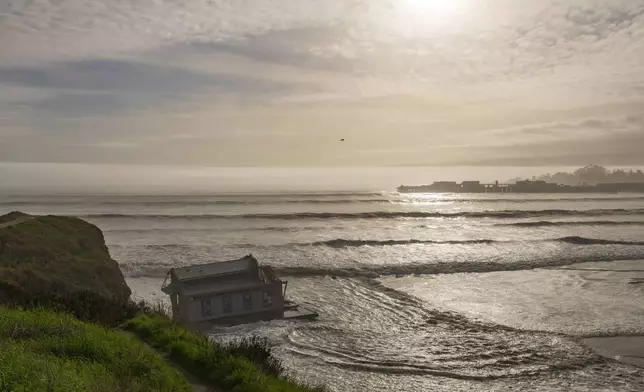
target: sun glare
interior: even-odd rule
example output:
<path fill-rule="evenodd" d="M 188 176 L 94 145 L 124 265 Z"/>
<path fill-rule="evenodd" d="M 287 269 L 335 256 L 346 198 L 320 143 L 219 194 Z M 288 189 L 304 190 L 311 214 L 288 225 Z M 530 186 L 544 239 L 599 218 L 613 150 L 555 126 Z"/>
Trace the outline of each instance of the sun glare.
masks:
<path fill-rule="evenodd" d="M 439 21 L 446 22 L 456 14 L 462 10 L 464 0 L 400 0 L 400 5 L 403 11 L 417 17 L 425 19 L 431 19 L 435 21 Z"/>

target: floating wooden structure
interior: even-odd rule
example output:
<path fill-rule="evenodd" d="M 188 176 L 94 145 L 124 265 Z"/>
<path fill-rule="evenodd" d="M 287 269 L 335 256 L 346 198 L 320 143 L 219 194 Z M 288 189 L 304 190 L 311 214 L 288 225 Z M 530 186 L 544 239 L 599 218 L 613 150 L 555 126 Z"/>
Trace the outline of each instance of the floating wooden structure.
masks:
<path fill-rule="evenodd" d="M 162 291 L 171 297 L 173 319 L 182 324 L 197 329 L 206 329 L 214 324 L 234 325 L 274 319 L 314 319 L 318 317 L 317 313 L 285 299 L 288 282 L 278 278 L 270 266 L 260 266 L 256 258 L 249 254 L 241 259 L 203 264 L 170 269 L 162 286 Z"/>

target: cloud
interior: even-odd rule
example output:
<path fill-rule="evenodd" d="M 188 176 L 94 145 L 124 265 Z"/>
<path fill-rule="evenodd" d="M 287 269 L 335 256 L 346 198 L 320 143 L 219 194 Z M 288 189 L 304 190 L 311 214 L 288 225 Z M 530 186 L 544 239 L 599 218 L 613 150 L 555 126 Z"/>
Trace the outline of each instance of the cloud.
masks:
<path fill-rule="evenodd" d="M 545 0 L 519 3 L 513 0 L 462 0 L 463 8 L 449 17 L 438 18 L 409 5 L 414 2 L 387 0 L 238 0 L 196 0 L 188 2 L 169 0 L 47 0 L 31 2 L 8 0 L 0 3 L 0 133 L 3 137 L 2 159 L 126 162 L 156 162 L 220 164 L 336 164 L 426 163 L 451 164 L 496 160 L 510 163 L 585 160 L 588 153 L 618 161 L 620 151 L 636 160 L 631 144 L 639 142 L 641 104 L 644 100 L 644 0 Z M 361 143 L 350 151 L 341 150 L 333 141 L 344 134 Z M 61 150 L 46 150 L 59 144 Z"/>
<path fill-rule="evenodd" d="M 552 142 L 557 141 L 581 138 L 591 139 L 597 137 L 603 138 L 607 135 L 615 135 L 626 132 L 636 132 L 641 129 L 644 117 L 634 116 L 626 116 L 628 117 L 597 119 L 599 118 L 589 118 L 572 121 L 527 125 L 511 128 L 494 130 L 484 133 L 483 136 L 495 140 L 503 140 L 508 144 L 518 141 L 529 141 L 533 143 L 544 141 L 548 141 Z"/>
<path fill-rule="evenodd" d="M 98 0 L 46 0 L 26 3 L 20 0 L 7 0 L 3 2 L 0 24 L 0 49 L 9 56 L 20 56 L 19 61 L 51 60 L 55 58 L 76 59 L 83 58 L 110 57 L 148 50 L 176 43 L 197 40 L 211 42 L 278 29 L 286 29 L 311 23 L 324 23 L 339 18 L 344 10 L 342 0 L 331 0 L 322 4 L 315 0 L 245 0 L 232 2 L 225 0 L 196 0 L 188 2 L 179 2 L 172 0 L 117 0 L 106 2 Z M 31 44 L 27 45 L 19 44 L 26 41 Z"/>
<path fill-rule="evenodd" d="M 466 162 L 487 165 L 575 165 L 583 163 L 591 163 L 607 165 L 642 165 L 641 147 L 644 143 L 644 116 L 640 115 L 604 120 L 590 119 L 569 123 L 558 123 L 535 126 L 528 126 L 501 132 L 492 144 L 478 146 L 479 150 Z M 526 133 L 530 136 L 525 138 Z"/>
<path fill-rule="evenodd" d="M 38 67 L 0 67 L 0 83 L 36 88 L 44 88 L 68 91 L 130 92 L 143 95 L 168 94 L 182 95 L 211 87 L 221 94 L 235 93 L 240 95 L 251 94 L 264 94 L 287 88 L 287 85 L 275 82 L 267 82 L 249 75 L 243 76 L 232 74 L 213 74 L 199 73 L 191 70 L 149 63 L 104 59 L 77 61 L 48 64 Z"/>
<path fill-rule="evenodd" d="M 29 110 L 29 115 L 46 116 L 82 117 L 100 115 L 113 115 L 148 109 L 157 109 L 159 104 L 173 104 L 181 107 L 192 101 L 232 98 L 251 100 L 276 94 L 283 94 L 297 87 L 291 84 L 261 80 L 249 75 L 241 75 L 214 73 L 202 73 L 187 69 L 149 63 L 119 60 L 98 59 L 92 60 L 49 63 L 38 67 L 0 67 L 0 84 L 48 91 L 48 96 L 36 99 L 13 101 L 10 106 Z"/>
<path fill-rule="evenodd" d="M 195 42 L 176 45 L 174 49 L 182 53 L 228 53 L 245 57 L 260 62 L 299 67 L 326 70 L 346 70 L 350 64 L 340 59 L 324 59 L 314 53 L 313 45 L 332 45 L 345 36 L 346 32 L 342 25 L 330 25 L 328 26 L 318 26 L 298 27 L 286 30 L 275 30 L 262 33 L 242 36 L 233 40 L 213 42 Z"/>
<path fill-rule="evenodd" d="M 96 141 L 92 143 L 71 143 L 65 146 L 68 147 L 87 148 L 94 149 L 92 148 L 111 149 L 133 149 L 138 147 L 138 144 L 131 142 L 102 141 Z"/>
<path fill-rule="evenodd" d="M 192 90 L 205 84 L 213 84 L 213 80 L 209 76 L 181 69 L 127 61 L 106 59 L 108 60 L 92 60 L 54 63 L 38 67 L 0 67 L 0 82 L 22 86 L 71 90 L 129 91 L 149 93 L 163 92 L 167 90 Z"/>

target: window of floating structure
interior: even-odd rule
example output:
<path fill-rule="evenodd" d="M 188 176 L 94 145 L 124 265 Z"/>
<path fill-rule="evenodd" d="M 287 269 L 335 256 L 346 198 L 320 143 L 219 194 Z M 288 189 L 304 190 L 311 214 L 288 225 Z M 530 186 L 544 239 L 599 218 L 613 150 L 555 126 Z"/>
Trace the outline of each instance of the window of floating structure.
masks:
<path fill-rule="evenodd" d="M 268 307 L 272 306 L 273 303 L 271 294 L 269 292 L 265 291 L 263 293 L 263 306 Z"/>
<path fill-rule="evenodd" d="M 212 316 L 212 312 L 211 303 L 210 297 L 206 299 L 202 299 L 201 302 L 201 313 L 202 317 L 207 317 Z"/>
<path fill-rule="evenodd" d="M 244 309 L 248 310 L 252 309 L 253 306 L 252 301 L 252 294 L 249 292 L 243 294 L 243 305 Z"/>
<path fill-rule="evenodd" d="M 229 295 L 224 295 L 222 298 L 222 307 L 223 313 L 229 313 L 233 311 L 232 297 Z"/>

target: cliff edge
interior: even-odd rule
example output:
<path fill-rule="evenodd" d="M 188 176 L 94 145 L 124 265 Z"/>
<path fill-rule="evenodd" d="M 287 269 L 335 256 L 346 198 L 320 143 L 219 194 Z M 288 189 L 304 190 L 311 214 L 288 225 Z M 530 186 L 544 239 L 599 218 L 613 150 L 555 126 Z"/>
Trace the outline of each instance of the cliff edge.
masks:
<path fill-rule="evenodd" d="M 127 300 L 131 292 L 116 261 L 110 257 L 102 232 L 95 226 L 78 218 L 58 216 L 33 216 L 17 212 L 0 216 L 0 302 L 13 302 L 53 293 L 68 296 L 76 293 L 89 292 L 109 299 Z"/>

